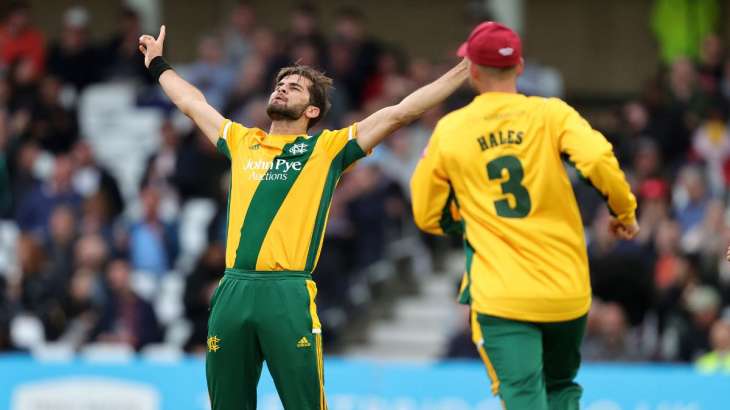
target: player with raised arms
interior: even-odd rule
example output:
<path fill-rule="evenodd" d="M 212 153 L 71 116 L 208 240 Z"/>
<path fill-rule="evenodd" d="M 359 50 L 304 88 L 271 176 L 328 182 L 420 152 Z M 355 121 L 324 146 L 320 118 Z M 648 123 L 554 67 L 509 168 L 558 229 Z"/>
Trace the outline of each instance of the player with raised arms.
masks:
<path fill-rule="evenodd" d="M 267 113 L 272 121 L 269 132 L 230 121 L 209 105 L 201 92 L 178 75 L 162 57 L 166 28 L 162 25 L 158 38 L 145 34 L 139 38 L 139 48 L 152 75 L 172 102 L 198 126 L 207 137 L 231 162 L 232 178 L 229 196 L 225 274 L 213 297 L 209 322 L 206 374 L 213 410 L 254 410 L 256 406 L 256 388 L 262 369 L 262 362 L 266 361 L 285 410 L 325 410 L 327 406 L 324 392 L 321 331 L 315 303 L 316 286 L 311 277 L 319 256 L 332 195 L 342 173 L 390 134 L 441 102 L 463 84 L 468 72 L 468 62 L 464 60 L 435 81 L 417 90 L 395 105 L 384 108 L 357 123 L 339 130 L 325 130 L 310 136 L 307 131 L 325 116 L 329 107 L 328 90 L 333 82 L 318 70 L 304 66 L 285 67 L 279 72 L 268 102 Z"/>

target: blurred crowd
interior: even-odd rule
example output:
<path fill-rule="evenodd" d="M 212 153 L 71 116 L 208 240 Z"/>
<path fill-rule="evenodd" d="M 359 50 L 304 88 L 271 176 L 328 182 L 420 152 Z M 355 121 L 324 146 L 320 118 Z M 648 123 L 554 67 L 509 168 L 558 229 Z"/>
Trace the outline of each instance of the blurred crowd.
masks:
<path fill-rule="evenodd" d="M 195 129 L 176 126 L 172 117 L 148 132 L 160 139 L 160 147 L 149 157 L 134 194 L 127 194 L 109 165 L 98 159 L 79 125 L 79 96 L 99 83 L 130 83 L 147 106 L 168 114 L 175 112 L 146 73 L 136 42 L 141 32 L 140 15 L 132 8 L 121 9 L 116 34 L 104 41 L 92 41 L 89 32 L 93 18 L 83 7 L 70 7 L 62 16 L 62 31 L 47 39 L 33 23 L 31 9 L 17 2 L 3 14 L 0 37 L 0 222 L 17 234 L 14 243 L 0 243 L 0 248 L 17 254 L 16 263 L 0 264 L 0 350 L 24 349 L 12 327 L 19 316 L 37 318 L 45 341 L 66 343 L 76 348 L 92 342 L 118 342 L 137 349 L 169 340 L 170 323 L 162 323 L 154 292 L 141 292 L 135 278 L 144 277 L 158 282 L 175 275 L 186 285 L 180 295 L 184 318 L 191 325 L 181 346 L 192 352 L 204 351 L 209 299 L 224 269 L 226 209 L 229 165 Z M 611 142 L 638 199 L 641 233 L 635 242 L 620 242 L 607 233 L 609 215 L 600 197 L 571 174 L 587 231 L 594 297 L 584 348 L 584 359 L 604 361 L 695 361 L 705 370 L 730 368 L 730 265 L 723 259 L 730 236 L 727 187 L 730 182 L 730 134 L 727 127 L 730 102 L 730 62 L 721 38 L 712 34 L 703 39 L 697 59 L 678 57 L 664 65 L 632 101 L 583 113 Z M 370 36 L 364 16 L 357 9 L 341 8 L 325 36 L 315 7 L 306 3 L 290 10 L 286 32 L 276 32 L 257 18 L 254 8 L 242 1 L 231 10 L 221 29 L 200 38 L 195 61 L 174 67 L 205 94 L 209 102 L 227 117 L 251 127 L 269 128 L 265 108 L 274 76 L 280 67 L 296 62 L 320 68 L 334 78 L 333 108 L 321 127 L 342 128 L 399 99 L 447 69 L 454 59 L 435 62 L 410 57 L 401 49 Z M 318 303 L 326 324 L 343 323 L 357 311 L 352 290 L 364 270 L 387 257 L 391 243 L 416 234 L 410 219 L 408 180 L 437 120 L 445 113 L 469 101 L 472 94 L 467 89 L 396 134 L 344 177 L 335 193 L 316 277 L 320 289 Z M 200 198 L 212 202 L 216 211 L 205 228 L 205 246 L 193 264 L 182 264 L 180 218 L 187 204 Z M 454 338 L 445 356 L 476 355 L 463 331 Z M 520 84 L 524 93 L 541 94 L 533 76 Z M 549 95 L 562 83 L 552 74 Z"/>
<path fill-rule="evenodd" d="M 730 214 L 728 210 L 728 184 L 730 180 L 730 135 L 728 131 L 728 109 L 730 105 L 730 60 L 726 53 L 726 46 L 718 35 L 709 34 L 701 42 L 697 59 L 678 56 L 663 66 L 655 78 L 647 82 L 637 98 L 612 111 L 598 112 L 593 122 L 610 140 L 639 201 L 638 217 L 641 231 L 636 242 L 619 242 L 606 233 L 605 226 L 609 216 L 603 208 L 583 207 L 584 221 L 591 221 L 588 247 L 595 301 L 589 317 L 585 354 L 589 360 L 655 360 L 698 361 L 702 363 L 725 357 L 730 349 L 730 265 L 724 258 L 730 239 Z M 729 370 L 728 361 L 715 363 Z"/>

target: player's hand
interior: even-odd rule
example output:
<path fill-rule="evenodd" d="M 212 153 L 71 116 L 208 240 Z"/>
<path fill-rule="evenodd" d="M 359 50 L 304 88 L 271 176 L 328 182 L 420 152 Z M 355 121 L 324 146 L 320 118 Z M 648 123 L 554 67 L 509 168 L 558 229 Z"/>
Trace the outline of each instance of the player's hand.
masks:
<path fill-rule="evenodd" d="M 634 222 L 632 225 L 627 225 L 622 223 L 616 219 L 612 219 L 609 224 L 609 229 L 612 234 L 620 239 L 626 240 L 630 240 L 636 237 L 640 229 L 638 223 Z"/>
<path fill-rule="evenodd" d="M 470 74 L 471 61 L 468 58 L 464 57 L 457 65 L 462 71 L 462 75 L 465 81 L 469 76 Z"/>
<path fill-rule="evenodd" d="M 730 246 L 728 246 L 728 248 L 726 252 L 726 257 L 729 262 L 730 260 Z"/>
<path fill-rule="evenodd" d="M 149 67 L 151 60 L 158 56 L 162 56 L 163 50 L 163 45 L 165 37 L 165 27 L 163 24 L 160 28 L 160 32 L 156 40 L 153 36 L 145 34 L 139 37 L 139 50 L 145 57 L 145 66 Z"/>

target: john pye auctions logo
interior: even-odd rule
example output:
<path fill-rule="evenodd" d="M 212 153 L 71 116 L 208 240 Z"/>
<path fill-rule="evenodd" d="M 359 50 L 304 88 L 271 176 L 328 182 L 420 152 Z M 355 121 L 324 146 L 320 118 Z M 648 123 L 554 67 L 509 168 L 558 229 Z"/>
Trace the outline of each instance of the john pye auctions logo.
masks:
<path fill-rule="evenodd" d="M 261 160 L 255 161 L 249 159 L 244 165 L 243 169 L 246 171 L 250 171 L 250 180 L 269 181 L 275 180 L 282 181 L 288 179 L 288 173 L 291 171 L 299 172 L 302 168 L 302 162 L 298 161 L 290 161 L 280 158 L 272 161 L 267 161 Z"/>

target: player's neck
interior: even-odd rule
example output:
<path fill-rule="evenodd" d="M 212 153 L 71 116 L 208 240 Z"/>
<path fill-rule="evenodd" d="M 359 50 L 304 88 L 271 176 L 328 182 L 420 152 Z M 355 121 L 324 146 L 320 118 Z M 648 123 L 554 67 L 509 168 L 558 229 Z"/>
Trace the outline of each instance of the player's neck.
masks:
<path fill-rule="evenodd" d="M 491 92 L 508 93 L 517 93 L 516 83 L 514 81 L 496 82 L 497 81 L 481 84 L 477 87 L 480 94 Z"/>
<path fill-rule="evenodd" d="M 295 121 L 279 120 L 272 121 L 269 132 L 269 134 L 282 135 L 303 135 L 307 134 L 307 129 L 306 125 L 309 119 L 304 118 Z"/>

